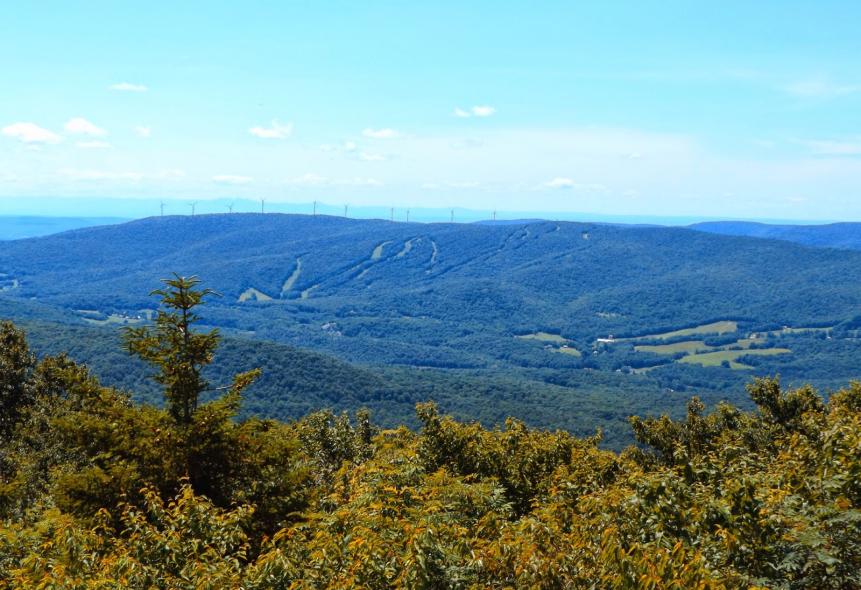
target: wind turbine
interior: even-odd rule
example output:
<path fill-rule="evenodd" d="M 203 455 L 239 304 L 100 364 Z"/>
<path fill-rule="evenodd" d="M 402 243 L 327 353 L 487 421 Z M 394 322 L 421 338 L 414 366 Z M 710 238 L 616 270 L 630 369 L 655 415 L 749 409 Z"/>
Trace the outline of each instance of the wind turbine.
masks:
<path fill-rule="evenodd" d="M 191 207 L 191 216 L 194 216 L 195 214 L 195 210 L 197 202 L 195 201 L 196 202 L 192 202 L 188 205 Z"/>
<path fill-rule="evenodd" d="M 346 203 L 344 206 L 344 217 L 346 218 L 348 214 L 348 206 Z"/>
<path fill-rule="evenodd" d="M 390 211 L 390 221 L 393 221 L 394 219 L 394 208 L 391 208 Z"/>
<path fill-rule="evenodd" d="M 410 211 L 408 208 L 406 211 L 406 220 L 407 224 L 409 221 L 409 217 Z"/>
<path fill-rule="evenodd" d="M 451 211 L 450 222 L 453 223 L 454 221 L 454 209 L 451 209 Z"/>
<path fill-rule="evenodd" d="M 265 198 L 261 198 L 260 200 L 261 204 L 261 214 L 264 214 L 265 210 Z"/>
<path fill-rule="evenodd" d="M 233 212 L 234 203 L 232 203 L 226 206 L 228 210 L 228 211 L 231 215 Z"/>
<path fill-rule="evenodd" d="M 161 201 L 160 204 L 160 216 L 164 217 L 164 209 L 165 205 L 164 201 Z"/>
<path fill-rule="evenodd" d="M 317 200 L 313 201 L 313 216 L 316 216 L 317 208 Z"/>

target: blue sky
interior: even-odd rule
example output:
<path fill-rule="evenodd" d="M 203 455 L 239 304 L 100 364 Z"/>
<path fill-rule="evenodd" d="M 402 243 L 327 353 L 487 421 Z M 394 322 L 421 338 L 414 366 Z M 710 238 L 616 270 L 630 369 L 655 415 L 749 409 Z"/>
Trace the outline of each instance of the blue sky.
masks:
<path fill-rule="evenodd" d="M 200 2 L 87 2 L 22 2 L 5 8 L 0 28 L 0 210 L 38 210 L 41 197 L 77 199 L 114 198 L 199 200 L 267 198 L 270 202 L 305 203 L 315 200 L 359 206 L 429 207 L 707 217 L 861 220 L 861 7 L 858 2 L 610 2 Z"/>

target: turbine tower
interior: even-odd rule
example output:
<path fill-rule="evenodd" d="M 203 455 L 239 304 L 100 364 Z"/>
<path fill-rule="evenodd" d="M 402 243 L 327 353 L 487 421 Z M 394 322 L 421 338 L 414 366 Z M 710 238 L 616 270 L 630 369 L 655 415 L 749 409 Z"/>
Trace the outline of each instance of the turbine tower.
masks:
<path fill-rule="evenodd" d="M 313 201 L 313 216 L 316 216 L 317 210 L 317 200 Z"/>
<path fill-rule="evenodd" d="M 228 211 L 231 215 L 233 213 L 233 209 L 234 203 L 232 203 L 228 205 L 227 204 Z"/>
<path fill-rule="evenodd" d="M 348 206 L 346 203 L 344 206 L 344 217 L 346 218 L 348 214 Z"/>
<path fill-rule="evenodd" d="M 194 216 L 197 202 L 195 201 L 196 202 L 192 202 L 188 205 L 191 207 L 191 216 Z"/>
<path fill-rule="evenodd" d="M 164 217 L 164 209 L 165 205 L 164 201 L 161 201 L 160 204 L 160 216 Z"/>
<path fill-rule="evenodd" d="M 261 198 L 260 200 L 261 204 L 261 214 L 264 214 L 265 210 L 265 198 Z"/>

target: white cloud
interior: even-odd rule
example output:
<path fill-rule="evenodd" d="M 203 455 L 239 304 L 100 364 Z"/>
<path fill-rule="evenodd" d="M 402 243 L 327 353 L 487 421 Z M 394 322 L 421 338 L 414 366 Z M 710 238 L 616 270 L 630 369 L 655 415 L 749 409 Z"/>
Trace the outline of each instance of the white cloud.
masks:
<path fill-rule="evenodd" d="M 360 152 L 358 157 L 361 161 L 372 162 L 381 161 L 385 161 L 386 157 L 382 154 L 378 154 L 365 152 Z"/>
<path fill-rule="evenodd" d="M 239 175 L 216 175 L 212 177 L 212 181 L 221 184 L 238 185 L 242 185 L 251 183 L 253 179 L 251 177 Z"/>
<path fill-rule="evenodd" d="M 420 188 L 427 189 L 460 189 L 477 188 L 481 186 L 481 182 L 471 181 L 458 181 L 454 182 L 447 182 L 441 183 L 435 182 L 422 184 Z"/>
<path fill-rule="evenodd" d="M 152 129 L 148 126 L 136 126 L 134 129 L 136 134 L 140 137 L 145 138 L 151 137 Z"/>
<path fill-rule="evenodd" d="M 573 179 L 565 177 L 557 177 L 547 182 L 545 182 L 543 186 L 547 188 L 566 189 L 574 188 L 576 184 Z"/>
<path fill-rule="evenodd" d="M 309 187 L 340 186 L 383 186 L 382 182 L 376 179 L 372 178 L 357 177 L 349 179 L 341 180 L 332 179 L 311 173 L 307 173 L 301 176 L 287 179 L 285 182 L 289 185 Z"/>
<path fill-rule="evenodd" d="M 121 82 L 110 86 L 111 90 L 127 92 L 144 92 L 149 89 L 145 86 L 140 84 L 136 84 L 125 82 Z"/>
<path fill-rule="evenodd" d="M 814 154 L 826 156 L 856 156 L 861 155 L 861 141 L 847 141 L 825 140 L 807 140 L 800 142 L 809 148 Z"/>
<path fill-rule="evenodd" d="M 458 107 L 454 109 L 453 115 L 460 118 L 481 117 L 488 117 L 493 115 L 497 111 L 494 107 L 487 105 L 476 105 L 467 110 Z"/>
<path fill-rule="evenodd" d="M 76 146 L 83 149 L 105 149 L 113 147 L 107 142 L 99 140 L 94 140 L 92 141 L 87 141 L 77 142 Z"/>
<path fill-rule="evenodd" d="M 556 177 L 542 184 L 540 188 L 559 189 L 571 189 L 597 191 L 602 191 L 606 190 L 606 186 L 601 184 L 591 183 L 593 184 L 584 184 L 575 182 L 573 179 L 566 177 Z"/>
<path fill-rule="evenodd" d="M 69 120 L 64 127 L 67 132 L 74 134 L 80 134 L 94 136 L 103 136 L 107 134 L 107 132 L 85 119 L 80 117 L 76 117 Z"/>
<path fill-rule="evenodd" d="M 367 128 L 362 131 L 363 136 L 374 139 L 395 139 L 401 137 L 401 134 L 396 130 L 389 128 L 375 129 Z"/>
<path fill-rule="evenodd" d="M 121 172 L 93 170 L 65 169 L 60 172 L 66 176 L 74 180 L 87 181 L 100 181 L 123 180 L 138 181 L 144 178 L 143 174 L 135 172 Z"/>
<path fill-rule="evenodd" d="M 2 128 L 2 134 L 8 137 L 15 138 L 24 143 L 33 144 L 55 144 L 62 141 L 62 137 L 54 133 L 35 124 L 26 122 L 18 122 Z"/>
<path fill-rule="evenodd" d="M 473 106 L 471 110 L 473 115 L 477 117 L 487 117 L 495 114 L 496 110 L 494 107 L 485 105 L 481 105 L 477 106 Z"/>
<path fill-rule="evenodd" d="M 270 127 L 266 127 L 256 126 L 249 129 L 249 133 L 259 138 L 268 139 L 284 139 L 290 136 L 293 130 L 293 123 L 282 124 L 276 120 L 273 120 Z"/>
<path fill-rule="evenodd" d="M 833 98 L 856 93 L 861 91 L 861 86 L 857 85 L 847 85 L 834 83 L 826 79 L 817 78 L 815 79 L 799 80 L 785 86 L 783 90 L 792 95 L 801 98 Z"/>

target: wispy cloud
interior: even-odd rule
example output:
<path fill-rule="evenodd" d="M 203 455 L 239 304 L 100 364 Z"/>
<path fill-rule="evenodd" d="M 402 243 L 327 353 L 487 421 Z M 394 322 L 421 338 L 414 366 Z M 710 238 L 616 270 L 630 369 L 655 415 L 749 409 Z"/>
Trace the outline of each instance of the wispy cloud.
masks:
<path fill-rule="evenodd" d="M 64 127 L 68 133 L 95 136 L 101 136 L 108 135 L 106 131 L 87 120 L 81 117 L 77 117 L 69 120 Z"/>
<path fill-rule="evenodd" d="M 358 146 L 355 142 L 351 141 L 346 141 L 341 144 L 323 144 L 319 146 L 319 149 L 324 152 L 335 152 L 352 153 L 358 150 Z"/>
<path fill-rule="evenodd" d="M 354 187 L 365 186 L 383 186 L 382 182 L 374 178 L 358 177 L 347 179 L 332 179 L 311 173 L 307 173 L 298 177 L 289 178 L 285 181 L 287 185 L 309 187 L 340 186 L 350 186 Z"/>
<path fill-rule="evenodd" d="M 453 114 L 456 117 L 462 118 L 479 117 L 479 118 L 492 116 L 496 113 L 496 109 L 494 107 L 487 105 L 476 105 L 467 110 L 459 107 L 454 109 Z"/>
<path fill-rule="evenodd" d="M 493 106 L 481 105 L 472 107 L 472 114 L 477 117 L 488 117 L 495 114 L 496 110 Z"/>
<path fill-rule="evenodd" d="M 123 172 L 95 170 L 65 169 L 60 172 L 72 180 L 85 181 L 114 181 L 118 180 L 139 181 L 145 177 L 142 173 L 134 172 Z"/>
<path fill-rule="evenodd" d="M 801 98 L 834 98 L 856 93 L 861 91 L 861 86 L 857 85 L 838 84 L 824 78 L 812 78 L 793 82 L 783 87 L 783 90 L 789 94 Z"/>
<path fill-rule="evenodd" d="M 602 191 L 606 190 L 606 186 L 601 184 L 593 183 L 576 183 L 573 179 L 566 177 L 556 177 L 542 184 L 540 188 L 552 189 L 581 190 Z"/>
<path fill-rule="evenodd" d="M 457 182 L 445 182 L 441 183 L 435 182 L 425 183 L 421 185 L 421 188 L 430 190 L 447 189 L 464 189 L 477 188 L 483 185 L 479 182 L 473 181 L 461 181 Z"/>
<path fill-rule="evenodd" d="M 151 127 L 147 126 L 136 126 L 134 129 L 136 134 L 140 137 L 147 138 L 151 137 L 152 131 Z"/>
<path fill-rule="evenodd" d="M 359 160 L 367 162 L 375 162 L 384 161 L 387 159 L 385 155 L 380 154 L 365 152 L 360 152 L 358 155 Z"/>
<path fill-rule="evenodd" d="M 800 140 L 799 143 L 806 145 L 815 155 L 832 156 L 857 156 L 861 155 L 861 139 L 849 141 L 843 140 Z"/>
<path fill-rule="evenodd" d="M 109 87 L 112 90 L 124 92 L 144 92 L 148 90 L 148 89 L 145 85 L 126 82 L 122 82 L 114 84 Z"/>
<path fill-rule="evenodd" d="M 2 135 L 14 138 L 24 143 L 31 144 L 55 144 L 62 141 L 62 137 L 51 131 L 29 122 L 18 122 L 7 126 L 2 129 Z"/>
<path fill-rule="evenodd" d="M 362 135 L 368 138 L 377 139 L 395 139 L 401 137 L 401 133 L 391 128 L 385 128 L 377 129 L 367 128 L 363 130 Z"/>
<path fill-rule="evenodd" d="M 235 185 L 242 185 L 251 183 L 253 180 L 251 177 L 239 175 L 216 175 L 212 177 L 212 181 L 216 183 L 222 184 Z"/>
<path fill-rule="evenodd" d="M 107 149 L 113 147 L 109 143 L 104 141 L 98 140 L 94 140 L 92 141 L 85 141 L 77 142 L 76 145 L 78 148 L 85 149 Z"/>
<path fill-rule="evenodd" d="M 268 139 L 284 139 L 290 136 L 293 131 L 293 122 L 289 123 L 283 124 L 276 120 L 273 120 L 270 127 L 255 126 L 249 129 L 249 133 L 259 138 Z"/>

